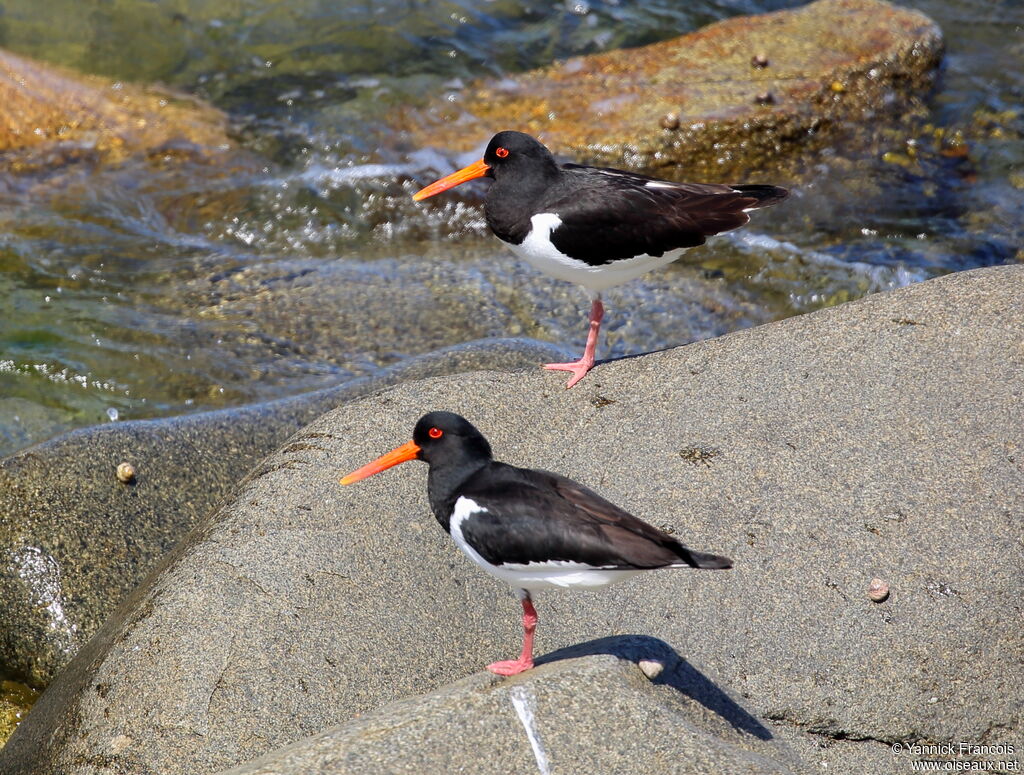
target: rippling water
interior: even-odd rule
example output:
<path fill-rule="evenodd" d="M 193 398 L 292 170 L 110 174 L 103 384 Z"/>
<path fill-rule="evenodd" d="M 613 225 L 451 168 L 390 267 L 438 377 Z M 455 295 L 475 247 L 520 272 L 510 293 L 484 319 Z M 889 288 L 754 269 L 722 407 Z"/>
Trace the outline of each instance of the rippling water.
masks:
<path fill-rule="evenodd" d="M 114 78 L 164 82 L 207 98 L 228 112 L 250 156 L 229 168 L 186 158 L 163 166 L 135 162 L 113 169 L 74 164 L 39 176 L 0 177 L 0 455 L 75 426 L 219 407 L 288 395 L 372 371 L 403 357 L 470 338 L 511 332 L 580 346 L 586 305 L 573 291 L 528 276 L 487 232 L 472 191 L 427 208 L 412 203 L 408 194 L 452 165 L 434 150 L 409 148 L 381 119 L 392 106 L 482 75 L 498 75 L 544 64 L 556 58 L 654 42 L 724 17 L 797 5 L 793 2 L 569 2 L 538 4 L 497 0 L 454 2 L 226 2 L 113 0 L 103 4 L 12 1 L 2 4 L 0 47 Z M 882 159 L 865 159 L 855 171 L 827 162 L 788 204 L 696 254 L 690 263 L 648 276 L 611 299 L 608 350 L 612 355 L 674 345 L 953 271 L 1021 259 L 1023 205 L 1024 10 L 1018 2 L 929 2 L 915 4 L 944 27 L 948 51 L 944 75 L 932 103 L 932 127 L 919 127 Z M 921 140 L 935 129 L 966 137 L 967 159 L 929 151 Z M 430 326 L 404 308 L 414 303 L 454 309 Z M 643 321 L 623 315 L 630 304 L 646 305 Z"/>

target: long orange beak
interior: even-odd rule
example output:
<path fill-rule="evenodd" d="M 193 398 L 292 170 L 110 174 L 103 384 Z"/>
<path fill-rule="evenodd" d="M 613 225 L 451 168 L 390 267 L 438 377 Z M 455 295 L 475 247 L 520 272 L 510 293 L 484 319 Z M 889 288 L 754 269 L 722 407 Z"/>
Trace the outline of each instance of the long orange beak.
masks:
<path fill-rule="evenodd" d="M 491 168 L 482 159 L 429 185 L 418 192 L 412 197 L 416 201 L 420 201 L 459 185 L 470 180 L 485 176 Z"/>
<path fill-rule="evenodd" d="M 349 485 L 404 462 L 418 458 L 420 451 L 420 447 L 411 441 L 348 474 L 339 480 L 341 485 Z"/>

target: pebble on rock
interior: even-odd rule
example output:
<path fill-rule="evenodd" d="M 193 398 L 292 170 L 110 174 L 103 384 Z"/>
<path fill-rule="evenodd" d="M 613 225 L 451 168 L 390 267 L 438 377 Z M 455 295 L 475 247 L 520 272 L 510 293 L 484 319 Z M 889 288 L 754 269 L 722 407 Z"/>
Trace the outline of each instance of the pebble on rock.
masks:
<path fill-rule="evenodd" d="M 880 603 L 884 601 L 888 598 L 890 591 L 888 583 L 878 578 L 873 578 L 869 585 L 867 594 L 870 599 L 875 602 Z"/>
<path fill-rule="evenodd" d="M 751 58 L 751 66 L 758 69 L 766 68 L 769 64 L 768 58 L 762 53 L 758 53 Z"/>
<path fill-rule="evenodd" d="M 119 735 L 110 740 L 109 748 L 112 755 L 116 756 L 124 751 L 131 746 L 133 739 L 125 735 Z"/>
<path fill-rule="evenodd" d="M 126 462 L 122 462 L 117 466 L 116 473 L 117 479 L 121 482 L 126 484 L 135 481 L 136 474 L 133 464 Z"/>
<path fill-rule="evenodd" d="M 654 660 L 645 660 L 647 659 L 638 661 L 638 667 L 648 679 L 653 680 L 663 672 L 665 666 L 662 662 Z"/>
<path fill-rule="evenodd" d="M 680 120 L 678 114 L 671 112 L 664 115 L 661 120 L 660 124 L 664 129 L 673 130 L 677 129 L 680 125 Z"/>

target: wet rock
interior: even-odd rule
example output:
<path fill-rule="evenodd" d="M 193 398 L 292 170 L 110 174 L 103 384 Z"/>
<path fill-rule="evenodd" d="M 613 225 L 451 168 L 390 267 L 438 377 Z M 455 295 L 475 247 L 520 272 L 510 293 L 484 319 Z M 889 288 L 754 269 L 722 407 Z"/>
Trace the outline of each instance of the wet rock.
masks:
<path fill-rule="evenodd" d="M 732 179 L 757 169 L 777 169 L 788 158 L 832 144 L 848 125 L 862 126 L 860 142 L 884 116 L 901 119 L 923 107 L 921 101 L 932 84 L 943 47 L 940 28 L 923 14 L 875 0 L 821 0 L 796 9 L 725 20 L 684 36 L 644 47 L 575 58 L 517 76 L 473 83 L 455 96 L 397 116 L 395 124 L 405 129 L 415 145 L 467 150 L 486 141 L 497 128 L 519 129 L 540 136 L 552 150 L 587 162 L 649 169 L 680 165 L 689 178 Z M 678 113 L 679 128 L 661 126 L 667 113 Z M 834 82 L 845 84 L 842 95 L 831 89 Z M 769 93 L 771 100 L 755 99 Z"/>
<path fill-rule="evenodd" d="M 0 417 L 17 418 L 18 426 L 6 425 L 0 429 L 0 448 L 8 451 L 20 449 L 28 446 L 35 440 L 48 438 L 58 435 L 66 430 L 71 420 L 67 414 L 55 408 L 42 406 L 37 402 L 14 396 L 0 397 Z"/>
<path fill-rule="evenodd" d="M 376 377 L 353 380 L 335 388 L 250 407 L 158 420 L 125 422 L 73 432 L 0 460 L 0 570 L 0 675 L 13 677 L 39 688 L 46 685 L 146 573 L 196 522 L 222 501 L 251 467 L 303 425 L 339 403 L 409 379 L 475 369 L 533 367 L 547 360 L 564 359 L 568 353 L 557 347 L 527 340 L 491 340 L 449 348 L 399 364 Z M 127 487 L 113 472 L 128 457 L 143 474 Z"/>
<path fill-rule="evenodd" d="M 22 684 L 7 680 L 0 680 L 0 741 L 6 741 L 20 722 L 24 719 L 29 710 L 38 697 L 38 692 Z"/>
<path fill-rule="evenodd" d="M 400 701 L 358 719 L 290 745 L 223 775 L 318 775 L 377 772 L 468 772 L 501 775 L 512 772 L 644 773 L 671 772 L 679 775 L 715 772 L 758 774 L 793 772 L 794 756 L 740 706 L 722 695 L 731 704 L 725 716 L 708 713 L 694 690 L 702 676 L 676 657 L 678 669 L 652 685 L 629 660 L 603 655 L 554 661 L 508 681 L 480 673 L 425 696 Z M 639 646 L 671 652 L 667 645 L 653 639 L 634 639 Z M 759 733 L 744 731 L 745 724 Z"/>
<path fill-rule="evenodd" d="M 271 369 L 294 360 L 333 363 L 348 369 L 382 357 L 372 352 L 374 346 L 387 354 L 386 342 L 394 342 L 407 352 L 428 352 L 441 346 L 508 334 L 584 346 L 588 300 L 576 285 L 558 282 L 523 265 L 496 245 L 494 251 L 464 259 L 457 253 L 434 261 L 420 256 L 342 261 L 302 260 L 274 262 L 195 280 L 181 297 L 182 311 L 215 325 L 218 346 L 243 355 L 246 362 L 265 361 Z M 776 311 L 754 306 L 748 292 L 681 264 L 669 270 L 613 290 L 607 297 L 608 310 L 602 352 L 629 354 L 653 350 L 666 341 L 683 343 L 767 321 Z M 239 321 L 258 321 L 258 325 L 237 325 Z M 644 309 L 644 315 L 630 315 L 634 309 Z M 728 250 L 724 240 L 713 247 Z"/>
<path fill-rule="evenodd" d="M 474 420 L 503 460 L 565 472 L 700 549 L 728 554 L 735 562 L 729 573 L 657 572 L 599 593 L 538 595 L 538 651 L 549 660 L 620 651 L 622 634 L 660 639 L 687 666 L 709 723 L 731 726 L 743 707 L 742 735 L 771 734 L 800 754 L 801 770 L 892 774 L 894 741 L 1023 743 L 1020 683 L 1006 678 L 1024 648 L 1019 620 L 1024 581 L 1020 568 L 1021 521 L 1009 505 L 1024 500 L 1021 387 L 1024 265 L 962 273 L 674 350 L 602 364 L 571 392 L 555 373 L 474 373 L 414 382 L 345 404 L 304 428 L 252 472 L 224 507 L 204 520 L 127 599 L 52 684 L 0 754 L 0 769 L 27 775 L 93 773 L 149 772 L 206 773 L 224 770 L 396 700 L 438 689 L 518 650 L 521 631 L 515 597 L 462 557 L 428 512 L 424 466 L 410 464 L 344 489 L 337 477 L 407 439 L 415 420 L 427 409 L 450 408 Z M 880 567 L 899 593 L 880 607 L 864 596 L 864 568 Z M 723 452 L 707 467 L 682 459 L 679 449 L 712 445 Z M 467 730 L 452 725 L 429 744 L 441 747 Z M 572 740 L 548 739 L 552 751 L 571 750 Z M 648 651 L 627 659 L 660 659 Z"/>
<path fill-rule="evenodd" d="M 225 149 L 232 146 L 226 134 L 226 117 L 219 111 L 194 98 L 153 87 L 145 88 L 92 76 L 81 75 L 0 50 L 0 152 L 3 166 L 18 171 L 25 167 L 86 156 L 106 161 L 118 161 L 135 154 L 194 152 Z M 32 149 L 32 155 L 17 155 L 10 151 Z M 39 153 L 46 148 L 49 156 Z"/>

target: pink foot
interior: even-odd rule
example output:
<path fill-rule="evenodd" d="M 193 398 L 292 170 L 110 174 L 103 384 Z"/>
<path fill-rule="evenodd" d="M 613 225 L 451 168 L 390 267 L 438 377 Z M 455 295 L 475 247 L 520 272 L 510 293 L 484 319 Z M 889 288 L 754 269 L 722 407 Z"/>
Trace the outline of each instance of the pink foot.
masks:
<path fill-rule="evenodd" d="M 504 676 L 512 676 L 533 668 L 534 664 L 532 657 L 534 633 L 537 623 L 537 615 L 529 594 L 526 590 L 521 590 L 522 599 L 524 636 L 522 652 L 518 659 L 498 662 L 488 665 L 487 669 L 493 673 Z"/>
<path fill-rule="evenodd" d="M 491 672 L 503 676 L 512 676 L 533 668 L 535 663 L 531 660 L 516 659 L 518 660 L 512 660 L 496 662 L 487 666 L 487 669 Z"/>
<path fill-rule="evenodd" d="M 600 297 L 596 296 L 592 303 L 588 336 L 584 352 L 578 361 L 570 363 L 553 363 L 544 365 L 544 369 L 570 371 L 573 375 L 566 385 L 566 389 L 570 389 L 582 379 L 594 366 L 596 345 L 604 310 Z"/>
<path fill-rule="evenodd" d="M 570 389 L 575 385 L 593 368 L 594 362 L 593 360 L 582 359 L 578 361 L 570 363 L 553 363 L 544 365 L 544 369 L 570 371 L 573 375 L 566 385 L 566 389 Z"/>

